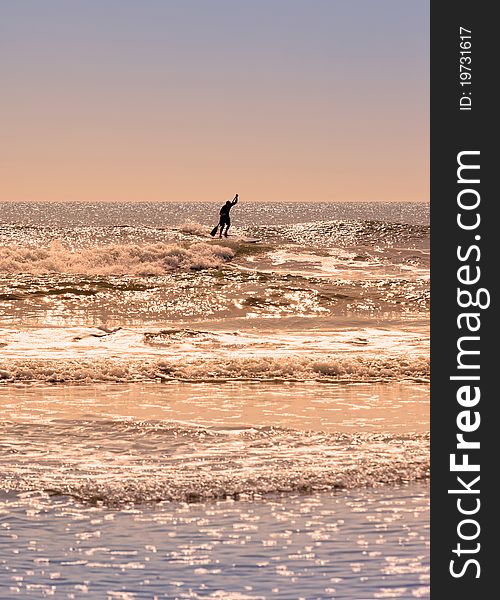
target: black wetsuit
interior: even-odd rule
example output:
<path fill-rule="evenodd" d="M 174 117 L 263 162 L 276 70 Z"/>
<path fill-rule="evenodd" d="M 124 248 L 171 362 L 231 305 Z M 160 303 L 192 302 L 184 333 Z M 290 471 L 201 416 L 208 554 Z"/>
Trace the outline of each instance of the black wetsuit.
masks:
<path fill-rule="evenodd" d="M 230 209 L 232 208 L 232 204 L 224 204 L 220 210 L 220 218 L 219 225 L 222 229 L 227 226 L 228 228 L 230 225 Z"/>
<path fill-rule="evenodd" d="M 220 210 L 220 219 L 218 225 L 211 231 L 210 235 L 215 236 L 219 227 L 220 227 L 220 237 L 221 237 L 225 228 L 224 234 L 227 238 L 228 234 L 228 230 L 230 226 L 230 211 L 233 206 L 238 202 L 238 195 L 236 195 L 233 201 L 228 201 L 224 204 Z"/>

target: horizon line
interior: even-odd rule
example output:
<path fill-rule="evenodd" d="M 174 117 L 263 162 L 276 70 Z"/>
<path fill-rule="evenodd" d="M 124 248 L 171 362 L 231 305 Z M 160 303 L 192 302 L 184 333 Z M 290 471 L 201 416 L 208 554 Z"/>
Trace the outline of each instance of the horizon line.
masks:
<path fill-rule="evenodd" d="M 183 200 L 165 199 L 125 200 L 117 199 L 83 200 L 69 199 L 61 200 L 57 199 L 49 200 L 35 200 L 21 199 L 23 200 L 0 199 L 0 203 L 16 203 L 20 204 L 31 203 L 139 203 L 217 203 L 225 200 L 221 196 L 221 200 Z M 373 200 L 309 200 L 305 199 L 297 200 L 289 200 L 285 199 L 275 200 L 261 200 L 252 199 L 248 200 L 240 200 L 241 203 L 264 203 L 268 204 L 275 203 L 313 203 L 320 204 L 343 203 L 384 203 L 388 204 L 405 203 L 415 203 L 430 204 L 430 199 L 414 200 L 383 200 L 377 199 Z"/>

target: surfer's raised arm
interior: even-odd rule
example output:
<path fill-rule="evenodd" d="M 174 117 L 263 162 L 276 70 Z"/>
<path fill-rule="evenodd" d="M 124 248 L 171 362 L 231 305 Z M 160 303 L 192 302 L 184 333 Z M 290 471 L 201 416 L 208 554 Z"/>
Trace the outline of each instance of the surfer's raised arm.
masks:
<path fill-rule="evenodd" d="M 238 194 L 236 194 L 232 202 L 230 203 L 233 205 L 235 205 L 238 201 Z"/>

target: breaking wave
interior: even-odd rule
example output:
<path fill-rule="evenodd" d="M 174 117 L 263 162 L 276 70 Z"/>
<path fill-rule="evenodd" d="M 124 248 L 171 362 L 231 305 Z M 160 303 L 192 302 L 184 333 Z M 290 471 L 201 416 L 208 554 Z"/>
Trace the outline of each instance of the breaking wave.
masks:
<path fill-rule="evenodd" d="M 127 244 L 117 244 L 74 249 L 67 248 L 59 240 L 55 240 L 50 245 L 42 247 L 29 247 L 17 245 L 8 245 L 0 247 L 0 273 L 31 273 L 35 274 L 58 273 L 105 275 L 161 275 L 168 271 L 179 269 L 201 270 L 218 267 L 235 256 L 231 248 L 209 243 L 195 243 L 190 245 L 179 243 Z"/>
<path fill-rule="evenodd" d="M 191 235 L 195 235 L 206 236 L 207 232 L 207 226 L 191 220 L 187 220 L 179 226 L 178 231 L 185 234 Z"/>
<path fill-rule="evenodd" d="M 186 361 L 145 358 L 141 360 L 97 359 L 90 360 L 74 359 L 58 360 L 16 359 L 0 364 L 0 381 L 7 383 L 28 382 L 55 383 L 71 383 L 155 381 L 228 382 L 249 380 L 256 381 L 330 381 L 349 382 L 401 381 L 407 380 L 428 382 L 429 377 L 429 360 L 427 356 L 381 356 L 364 354 L 355 356 L 325 356 L 320 359 L 306 356 L 260 357 L 241 357 L 212 359 L 186 356 Z"/>
<path fill-rule="evenodd" d="M 284 240 L 303 245 L 326 247 L 332 246 L 345 247 L 371 246 L 380 244 L 389 246 L 398 245 L 419 246 L 423 242 L 428 241 L 430 228 L 428 225 L 422 225 L 371 220 L 329 220 L 297 223 L 286 225 L 262 225 L 257 228 L 248 227 L 248 231 L 252 234 L 257 234 L 267 240 Z"/>
<path fill-rule="evenodd" d="M 273 427 L 233 429 L 217 429 L 186 426 L 168 422 L 78 421 L 65 421 L 39 425 L 7 424 L 2 426 L 2 473 L 0 477 L 0 487 L 6 491 L 47 493 L 52 496 L 67 495 L 87 503 L 119 506 L 167 501 L 194 502 L 228 498 L 241 499 L 257 499 L 268 494 L 306 493 L 405 483 L 429 478 L 428 434 L 395 435 L 359 433 L 350 434 L 302 431 Z M 15 451 L 19 438 L 28 440 L 21 456 Z"/>

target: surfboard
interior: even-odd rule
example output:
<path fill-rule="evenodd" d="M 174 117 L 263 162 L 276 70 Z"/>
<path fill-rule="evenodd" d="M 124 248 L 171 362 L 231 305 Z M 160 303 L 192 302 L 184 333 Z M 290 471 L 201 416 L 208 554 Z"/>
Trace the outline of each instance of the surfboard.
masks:
<path fill-rule="evenodd" d="M 234 235 L 230 235 L 227 237 L 223 236 L 220 238 L 217 236 L 211 238 L 218 242 L 228 241 L 228 242 L 251 243 L 257 243 L 261 241 L 261 239 L 257 238 L 242 236 Z"/>
<path fill-rule="evenodd" d="M 219 236 L 218 225 L 209 232 L 205 233 L 201 231 L 185 231 L 177 227 L 173 228 L 174 231 L 178 231 L 184 235 L 188 235 L 197 238 L 202 238 L 209 239 L 220 242 L 224 240 L 232 242 L 249 243 L 258 243 L 262 239 L 249 236 L 240 235 L 236 234 L 229 234 L 227 237 L 223 235 L 221 239 Z"/>

